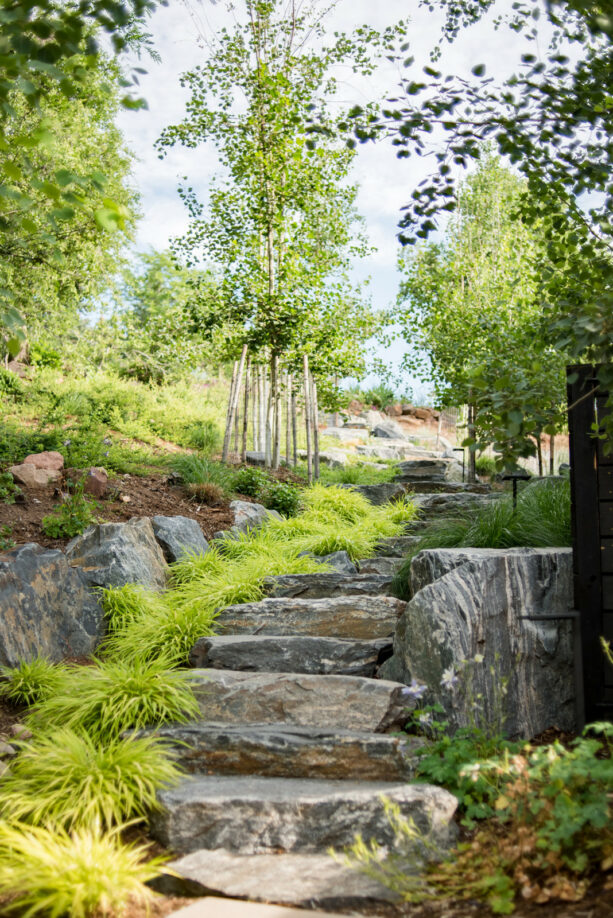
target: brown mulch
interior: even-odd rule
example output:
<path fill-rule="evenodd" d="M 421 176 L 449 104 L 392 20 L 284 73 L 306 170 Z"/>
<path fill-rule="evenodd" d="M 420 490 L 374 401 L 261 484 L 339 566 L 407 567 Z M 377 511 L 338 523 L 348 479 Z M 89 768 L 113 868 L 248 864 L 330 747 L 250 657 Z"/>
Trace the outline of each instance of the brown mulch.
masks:
<path fill-rule="evenodd" d="M 112 499 L 99 500 L 98 518 L 102 522 L 122 522 L 134 517 L 171 516 L 180 515 L 195 519 L 201 527 L 206 538 L 210 539 L 216 531 L 227 529 L 232 525 L 233 519 L 228 504 L 210 507 L 199 503 L 188 495 L 183 488 L 175 483 L 165 474 L 152 474 L 145 477 L 126 475 L 109 480 L 109 494 Z M 69 539 L 49 539 L 41 530 L 41 520 L 57 508 L 61 501 L 61 491 L 52 485 L 44 489 L 23 489 L 25 501 L 12 504 L 0 503 L 0 529 L 4 526 L 11 527 L 13 540 L 18 544 L 35 542 L 49 548 L 64 548 Z"/>

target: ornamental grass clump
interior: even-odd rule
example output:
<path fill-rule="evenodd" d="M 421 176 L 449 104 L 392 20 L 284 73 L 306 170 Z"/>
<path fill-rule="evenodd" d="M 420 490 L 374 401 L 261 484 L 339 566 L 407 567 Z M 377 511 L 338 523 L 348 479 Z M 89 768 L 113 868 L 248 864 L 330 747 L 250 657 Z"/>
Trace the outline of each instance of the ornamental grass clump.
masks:
<path fill-rule="evenodd" d="M 63 680 L 66 668 L 60 665 L 54 664 L 42 657 L 37 656 L 30 660 L 23 660 L 15 667 L 0 666 L 0 697 L 18 705 L 31 705 L 51 697 L 58 689 Z"/>
<path fill-rule="evenodd" d="M 8 915 L 14 913 L 24 918 L 40 915 L 46 918 L 103 918 L 120 915 L 129 904 L 147 905 L 155 895 L 145 884 L 162 873 L 163 858 L 151 858 L 147 845 L 127 845 L 121 842 L 121 828 L 105 833 L 99 825 L 68 831 L 0 822 L 0 896 L 6 897 L 2 903 L 2 913 Z"/>
<path fill-rule="evenodd" d="M 121 660 L 96 661 L 95 665 L 88 667 L 74 667 L 66 671 L 58 691 L 34 707 L 26 720 L 33 730 L 66 727 L 105 743 L 119 737 L 126 730 L 157 726 L 170 721 L 185 722 L 197 715 L 199 710 L 191 685 L 192 673 L 172 670 L 168 658 L 161 654 L 154 660 L 132 659 L 128 662 Z"/>
<path fill-rule="evenodd" d="M 64 727 L 36 735 L 26 743 L 21 743 L 19 753 L 6 776 L 0 782 L 0 810 L 6 820 L 71 829 L 99 825 L 106 830 L 131 818 L 143 818 L 158 806 L 156 794 L 159 789 L 179 783 L 181 773 L 170 756 L 168 747 L 151 736 L 116 738 L 104 743 L 83 733 Z"/>

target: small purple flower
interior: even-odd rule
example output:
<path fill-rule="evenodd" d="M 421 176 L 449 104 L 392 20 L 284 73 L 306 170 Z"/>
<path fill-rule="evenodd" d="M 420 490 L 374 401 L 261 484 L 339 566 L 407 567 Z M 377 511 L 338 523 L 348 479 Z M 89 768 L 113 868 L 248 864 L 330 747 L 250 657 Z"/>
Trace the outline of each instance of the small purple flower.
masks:
<path fill-rule="evenodd" d="M 112 439 L 108 437 L 105 437 L 102 442 L 103 442 L 104 445 L 111 445 L 112 443 Z"/>
<path fill-rule="evenodd" d="M 433 721 L 433 717 L 431 712 L 424 712 L 418 715 L 418 720 L 419 724 L 423 726 L 428 726 L 432 725 Z"/>
<path fill-rule="evenodd" d="M 68 447 L 70 446 L 72 441 L 70 439 L 66 439 L 68 440 L 65 440 L 63 445 L 66 447 Z"/>
<path fill-rule="evenodd" d="M 400 691 L 403 698 L 417 701 L 422 697 L 427 690 L 427 686 L 413 678 L 411 684 L 405 687 Z"/>

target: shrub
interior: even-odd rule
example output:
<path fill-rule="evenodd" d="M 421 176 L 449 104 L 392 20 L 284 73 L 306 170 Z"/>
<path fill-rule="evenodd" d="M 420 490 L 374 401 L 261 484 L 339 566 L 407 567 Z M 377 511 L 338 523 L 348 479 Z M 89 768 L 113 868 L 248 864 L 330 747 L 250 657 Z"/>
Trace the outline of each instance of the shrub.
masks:
<path fill-rule="evenodd" d="M 184 455 L 176 458 L 173 462 L 173 469 L 180 475 L 184 485 L 215 485 L 223 493 L 224 497 L 229 495 L 233 487 L 232 472 L 224 465 L 201 456 L 191 455 Z"/>
<path fill-rule="evenodd" d="M 102 743 L 81 732 L 64 727 L 37 736 L 21 745 L 20 753 L 0 784 L 0 805 L 6 818 L 41 825 L 61 826 L 67 829 L 97 825 L 107 829 L 132 817 L 141 818 L 157 806 L 156 792 L 162 787 L 178 783 L 180 772 L 169 756 L 169 748 L 151 736 L 118 738 Z"/>
<path fill-rule="evenodd" d="M 45 346 L 38 342 L 30 343 L 29 350 L 29 359 L 31 364 L 41 367 L 47 367 L 55 369 L 61 369 L 62 365 L 62 359 L 59 353 Z"/>
<path fill-rule="evenodd" d="M 20 399 L 25 394 L 25 387 L 21 380 L 17 375 L 1 366 L 0 367 L 0 397 L 4 396 L 15 399 Z"/>
<path fill-rule="evenodd" d="M 30 705 L 44 701 L 55 693 L 61 684 L 65 673 L 64 667 L 52 663 L 41 657 L 36 657 L 29 661 L 23 660 L 14 668 L 4 666 L 0 666 L 0 696 L 5 698 L 12 703 Z"/>
<path fill-rule="evenodd" d="M 83 731 L 100 740 L 112 740 L 127 730 L 159 725 L 171 721 L 184 722 L 197 715 L 199 708 L 190 685 L 191 673 L 171 670 L 162 645 L 156 659 L 143 660 L 136 654 L 129 662 L 108 660 L 89 667 L 75 667 L 66 671 L 58 690 L 35 707 L 28 719 L 35 730 L 66 726 L 76 731 Z M 120 631 L 109 639 L 109 645 L 118 640 L 126 631 Z M 141 622 L 138 618 L 131 626 L 138 632 Z"/>
<path fill-rule="evenodd" d="M 8 551 L 14 548 L 17 545 L 12 537 L 12 527 L 4 525 L 0 527 L 0 552 Z"/>
<path fill-rule="evenodd" d="M 187 444 L 191 447 L 198 449 L 207 457 L 211 456 L 220 449 L 222 439 L 220 430 L 216 423 L 210 420 L 206 420 L 197 422 L 189 426 L 186 431 Z"/>
<path fill-rule="evenodd" d="M 200 502 L 210 506 L 215 506 L 221 504 L 226 500 L 227 496 L 225 489 L 221 486 L 213 482 L 205 482 L 203 483 L 190 483 L 187 487 L 188 494 Z"/>
<path fill-rule="evenodd" d="M 253 467 L 245 467 L 238 470 L 234 475 L 233 486 L 234 490 L 243 495 L 256 499 L 267 486 L 269 482 L 269 477 L 263 470 Z"/>
<path fill-rule="evenodd" d="M 494 477 L 498 470 L 495 457 L 482 454 L 476 458 L 475 467 L 477 475 L 484 477 Z"/>
<path fill-rule="evenodd" d="M 42 518 L 42 531 L 50 538 L 72 538 L 83 533 L 88 526 L 96 522 L 95 512 L 100 506 L 94 501 L 88 500 L 84 495 L 82 482 L 74 485 L 73 491 L 62 502 L 57 510 Z"/>
<path fill-rule="evenodd" d="M 271 480 L 261 495 L 263 505 L 267 508 L 278 512 L 286 517 L 294 516 L 299 510 L 301 499 L 301 494 L 300 490 L 296 485 L 286 482 L 277 481 Z"/>
<path fill-rule="evenodd" d="M 0 501 L 9 504 L 14 504 L 17 498 L 23 493 L 20 487 L 14 483 L 12 476 L 9 472 L 0 472 Z"/>
<path fill-rule="evenodd" d="M 0 823 L 0 894 L 11 898 L 2 904 L 5 915 L 14 912 L 24 916 L 42 915 L 52 918 L 69 915 L 73 918 L 87 918 L 120 914 L 130 901 L 146 904 L 154 894 L 145 884 L 159 874 L 164 859 L 150 857 L 146 845 L 126 845 L 121 842 L 120 829 L 104 834 L 99 826 L 81 829 L 69 834 L 65 831 Z"/>

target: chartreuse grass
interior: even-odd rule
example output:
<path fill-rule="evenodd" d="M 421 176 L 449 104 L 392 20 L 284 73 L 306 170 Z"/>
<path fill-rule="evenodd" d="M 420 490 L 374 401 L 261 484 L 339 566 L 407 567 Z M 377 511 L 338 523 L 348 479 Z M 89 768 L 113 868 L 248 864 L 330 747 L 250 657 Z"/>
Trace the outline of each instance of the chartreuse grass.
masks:
<path fill-rule="evenodd" d="M 53 695 L 61 684 L 66 669 L 60 665 L 56 665 L 41 657 L 36 657 L 31 660 L 23 660 L 14 668 L 0 665 L 0 696 L 12 703 L 30 705 L 43 700 Z"/>
<path fill-rule="evenodd" d="M 71 829 L 97 825 L 107 829 L 133 818 L 144 818 L 148 812 L 157 807 L 156 793 L 160 788 L 178 783 L 181 774 L 169 755 L 167 747 L 151 736 L 129 736 L 124 739 L 117 738 L 105 743 L 66 727 L 47 731 L 24 744 L 9 773 L 0 783 L 0 808 L 5 819 L 43 826 L 58 826 Z"/>
<path fill-rule="evenodd" d="M 119 828 L 106 833 L 99 824 L 69 832 L 60 828 L 51 829 L 14 823 L 0 822 L 0 895 L 9 899 L 2 903 L 2 914 L 15 913 L 24 918 L 41 915 L 45 918 L 87 918 L 120 915 L 129 904 L 146 904 L 155 896 L 145 884 L 160 874 L 164 859 L 149 857 L 147 846 L 122 844 Z"/>
<path fill-rule="evenodd" d="M 373 506 L 358 492 L 345 488 L 316 485 L 303 491 L 301 512 L 296 516 L 281 520 L 271 518 L 259 531 L 220 541 L 205 555 L 188 555 L 171 567 L 170 589 L 162 595 L 131 586 L 106 590 L 103 599 L 109 622 L 109 635 L 102 650 L 108 659 L 120 660 L 130 667 L 140 660 L 155 660 L 162 654 L 171 664 L 184 665 L 196 639 L 213 633 L 216 614 L 226 606 L 260 600 L 265 595 L 265 578 L 278 575 L 322 572 L 322 566 L 312 556 L 344 550 L 355 560 L 372 555 L 379 539 L 400 534 L 405 524 L 416 516 L 415 506 L 408 500 L 381 507 Z"/>

